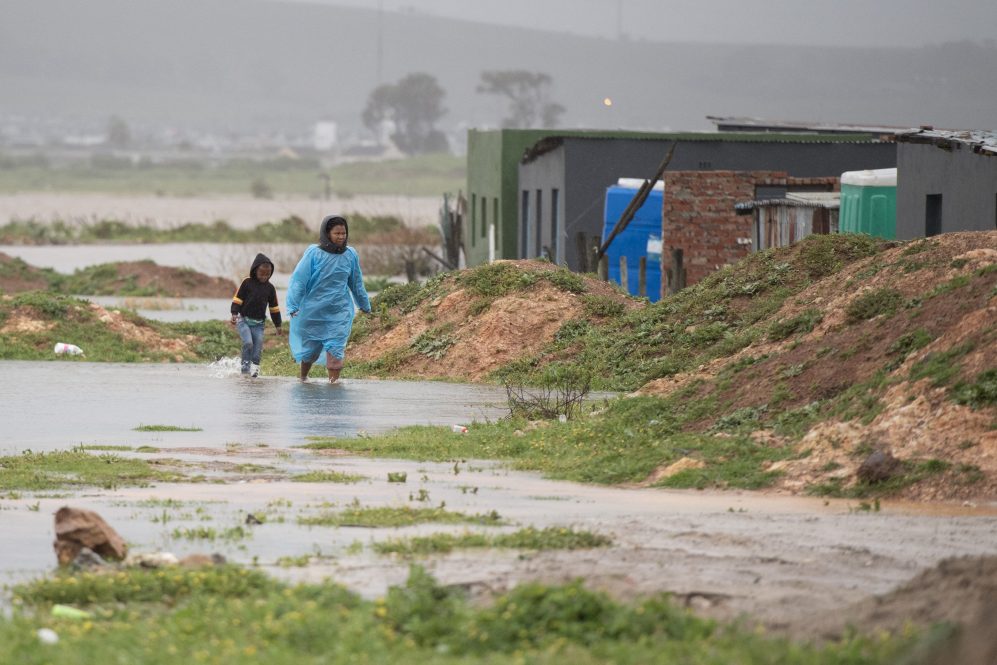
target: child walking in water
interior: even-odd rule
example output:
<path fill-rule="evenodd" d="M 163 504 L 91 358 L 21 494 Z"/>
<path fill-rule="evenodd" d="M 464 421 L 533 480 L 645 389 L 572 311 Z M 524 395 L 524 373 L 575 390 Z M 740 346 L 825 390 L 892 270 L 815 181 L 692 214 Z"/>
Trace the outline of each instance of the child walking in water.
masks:
<path fill-rule="evenodd" d="M 259 367 L 263 346 L 266 315 L 268 310 L 278 334 L 284 334 L 281 325 L 282 321 L 275 288 L 269 280 L 274 271 L 274 265 L 265 254 L 259 253 L 256 257 L 249 272 L 249 277 L 244 280 L 233 297 L 230 324 L 235 326 L 242 341 L 241 354 L 241 373 L 256 378 L 259 374 Z"/>

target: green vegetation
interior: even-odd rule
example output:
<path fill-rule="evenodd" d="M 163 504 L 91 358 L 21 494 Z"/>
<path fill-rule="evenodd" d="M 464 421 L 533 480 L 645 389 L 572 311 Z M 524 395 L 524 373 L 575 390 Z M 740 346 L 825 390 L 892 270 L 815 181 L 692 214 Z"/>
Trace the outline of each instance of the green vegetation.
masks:
<path fill-rule="evenodd" d="M 551 364 L 548 358 L 569 356 L 554 363 L 583 370 L 593 377 L 593 389 L 632 390 L 651 380 L 689 370 L 709 361 L 732 354 L 754 341 L 771 335 L 774 340 L 811 329 L 820 321 L 816 310 L 812 308 L 789 320 L 772 325 L 767 319 L 791 296 L 851 262 L 874 255 L 890 244 L 884 241 L 855 233 L 829 236 L 813 235 L 791 248 L 769 250 L 752 254 L 738 263 L 718 270 L 696 285 L 646 307 L 633 309 L 586 327 L 575 323 L 535 356 L 498 370 L 491 379 L 531 385 L 539 380 L 542 366 Z M 463 285 L 486 294 L 497 294 L 521 287 L 525 275 L 508 264 L 494 264 L 462 274 Z M 593 315 L 599 311 L 598 301 L 592 300 Z"/>
<path fill-rule="evenodd" d="M 134 165 L 130 160 L 96 155 L 90 162 L 61 166 L 50 165 L 45 159 L 17 160 L 10 158 L 0 160 L 0 192 L 8 193 L 30 191 L 101 192 L 116 194 L 146 194 L 187 197 L 208 194 L 253 195 L 260 198 L 291 195 L 318 196 L 324 193 L 324 176 L 328 176 L 332 191 L 343 197 L 369 195 L 437 196 L 444 191 L 455 192 L 465 186 L 466 159 L 460 156 L 436 154 L 394 160 L 343 164 L 324 170 L 315 159 L 278 158 L 266 160 L 231 159 L 216 166 L 192 160 L 167 164 L 155 164 L 145 159 Z"/>
<path fill-rule="evenodd" d="M 249 230 L 234 228 L 224 221 L 216 221 L 212 224 L 189 223 L 170 228 L 162 228 L 151 223 L 141 224 L 128 224 L 117 220 L 81 221 L 66 222 L 61 220 L 41 222 L 34 220 L 14 220 L 0 227 L 0 244 L 58 245 L 73 244 L 104 244 L 111 243 L 134 244 L 172 243 L 311 243 L 317 240 L 317 230 L 298 216 L 290 216 L 279 221 L 260 224 Z M 404 228 L 402 220 L 394 216 L 368 216 L 354 213 L 349 215 L 351 242 L 370 241 Z M 113 270 L 113 264 L 76 271 L 72 276 L 59 275 L 50 269 L 43 271 L 52 282 L 55 290 L 66 293 L 68 288 L 76 288 L 76 293 L 98 293 L 89 291 L 81 291 L 73 285 L 86 280 L 100 279 L 106 271 Z M 18 264 L 18 270 L 25 270 Z"/>
<path fill-rule="evenodd" d="M 370 602 L 332 583 L 290 586 L 255 571 L 225 566 L 196 571 L 178 569 L 61 576 L 19 585 L 14 590 L 17 610 L 0 618 L 0 661 L 30 665 L 49 663 L 139 662 L 154 665 L 182 662 L 227 665 L 287 665 L 310 662 L 423 663 L 430 665 L 466 663 L 559 663 L 568 659 L 579 665 L 602 663 L 681 662 L 690 665 L 737 662 L 741 665 L 884 665 L 902 661 L 939 636 L 867 637 L 852 632 L 840 641 L 815 646 L 769 637 L 738 624 L 724 625 L 697 617 L 675 605 L 666 595 L 657 595 L 632 604 L 616 603 L 603 593 L 587 589 L 578 581 L 558 587 L 524 582 L 486 606 L 470 602 L 460 589 L 442 586 L 420 567 L 413 567 L 404 586 L 392 587 L 383 598 Z M 48 613 L 53 603 L 76 606 L 91 613 L 91 618 L 82 621 L 52 619 Z M 35 631 L 48 626 L 59 634 L 58 644 L 40 644 Z"/>
<path fill-rule="evenodd" d="M 817 496 L 824 496 L 840 498 L 860 498 L 888 496 L 926 479 L 950 471 L 951 465 L 945 461 L 933 459 L 925 460 L 902 460 L 900 470 L 887 480 L 877 483 L 870 483 L 861 481 L 846 488 L 842 479 L 834 479 L 807 488 L 807 493 Z M 972 477 L 972 469 L 960 469 L 960 473 L 966 473 L 968 478 Z"/>
<path fill-rule="evenodd" d="M 316 516 L 299 517 L 298 522 L 304 525 L 313 526 L 366 527 L 375 528 L 408 526 L 425 523 L 499 525 L 503 523 L 499 515 L 493 512 L 483 515 L 468 515 L 439 508 L 384 507 L 370 508 L 361 506 L 356 501 L 344 510 L 337 512 L 326 512 Z"/>
<path fill-rule="evenodd" d="M 600 416 L 545 423 L 543 427 L 530 428 L 524 419 L 512 418 L 493 423 L 472 425 L 463 437 L 442 436 L 443 427 L 409 427 L 381 436 L 359 439 L 317 439 L 304 447 L 318 449 L 326 447 L 340 448 L 372 456 L 442 462 L 457 459 L 502 459 L 516 469 L 540 471 L 551 477 L 593 483 L 611 484 L 643 481 L 657 467 L 688 457 L 703 461 L 704 468 L 689 469 L 660 483 L 672 487 L 706 487 L 759 488 L 769 485 L 777 474 L 766 469 L 770 463 L 793 455 L 793 449 L 768 446 L 752 440 L 746 431 L 736 430 L 731 437 L 717 437 L 710 433 L 686 432 L 686 426 L 716 411 L 716 402 L 710 399 L 690 400 L 687 392 L 664 400 L 651 396 L 612 401 Z"/>
<path fill-rule="evenodd" d="M 141 330 L 170 341 L 181 341 L 187 348 L 183 351 L 177 351 L 162 344 L 151 344 L 145 339 L 135 336 L 126 336 L 102 320 L 86 300 L 37 291 L 30 291 L 13 296 L 0 311 L 0 327 L 14 315 L 38 320 L 42 323 L 12 335 L 0 335 L 0 359 L 37 360 L 58 360 L 62 362 L 100 361 L 105 362 L 175 362 L 179 360 L 213 361 L 232 354 L 238 347 L 238 339 L 231 327 L 221 320 L 168 323 L 146 319 L 128 310 L 119 311 L 122 321 Z M 85 356 L 57 356 L 52 352 L 56 342 L 70 340 L 85 351 Z"/>
<path fill-rule="evenodd" d="M 865 292 L 849 304 L 846 308 L 846 314 L 849 322 L 868 320 L 881 315 L 887 317 L 892 316 L 904 302 L 904 295 L 894 289 L 884 288 Z"/>
<path fill-rule="evenodd" d="M 954 401 L 977 409 L 997 404 L 997 369 L 990 369 L 978 374 L 972 382 L 958 382 L 953 390 Z"/>
<path fill-rule="evenodd" d="M 395 553 L 408 556 L 451 552 L 455 549 L 490 548 L 501 548 L 535 550 L 566 549 L 585 549 L 608 546 L 613 542 L 610 538 L 587 531 L 579 531 L 569 528 L 552 527 L 541 529 L 530 527 L 511 533 L 494 535 L 474 533 L 466 533 L 458 535 L 444 533 L 406 539 L 392 539 L 373 543 L 374 550 L 381 554 Z"/>
<path fill-rule="evenodd" d="M 361 475 L 341 473 L 343 472 L 314 471 L 307 473 L 291 476 L 291 480 L 297 482 L 320 483 L 334 483 L 349 484 L 359 482 L 365 478 Z"/>
<path fill-rule="evenodd" d="M 174 529 L 170 534 L 173 539 L 180 540 L 205 540 L 213 542 L 217 540 L 230 541 L 236 541 L 251 537 L 251 531 L 240 525 L 220 530 L 210 527 L 202 526 L 178 528 Z"/>
<path fill-rule="evenodd" d="M 194 427 L 184 427 L 169 425 L 140 425 L 132 429 L 135 431 L 148 432 L 192 432 L 203 431 L 202 428 Z"/>
<path fill-rule="evenodd" d="M 187 479 L 176 474 L 164 472 L 141 460 L 127 459 L 111 454 L 91 455 L 79 450 L 42 453 L 26 452 L 20 455 L 0 457 L 0 490 L 17 490 L 38 491 L 76 487 L 99 487 L 109 489 L 124 486 L 144 486 L 154 482 L 173 482 Z"/>

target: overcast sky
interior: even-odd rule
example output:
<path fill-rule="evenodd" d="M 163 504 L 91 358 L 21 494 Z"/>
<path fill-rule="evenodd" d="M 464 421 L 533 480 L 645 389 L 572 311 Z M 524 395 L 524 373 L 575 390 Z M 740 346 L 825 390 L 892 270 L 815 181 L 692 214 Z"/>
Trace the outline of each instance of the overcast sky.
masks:
<path fill-rule="evenodd" d="M 727 43 L 868 46 L 917 46 L 964 40 L 983 41 L 997 39 L 997 0 L 281 0 L 352 6 L 398 12 L 419 12 L 477 21 L 507 24 L 611 38 L 616 38 L 620 32 L 633 39 Z"/>

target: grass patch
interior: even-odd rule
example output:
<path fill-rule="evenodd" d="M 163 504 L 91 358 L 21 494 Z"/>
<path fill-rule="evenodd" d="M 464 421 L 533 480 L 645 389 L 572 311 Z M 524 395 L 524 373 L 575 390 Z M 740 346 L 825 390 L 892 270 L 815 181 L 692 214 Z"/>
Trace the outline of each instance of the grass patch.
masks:
<path fill-rule="evenodd" d="M 846 487 L 844 479 L 836 479 L 807 487 L 806 492 L 811 495 L 842 498 L 858 498 L 885 497 L 896 493 L 903 489 L 916 484 L 932 476 L 947 472 L 951 468 L 951 464 L 942 460 L 932 459 L 925 460 L 902 460 L 900 471 L 887 480 L 877 483 L 858 482 Z"/>
<path fill-rule="evenodd" d="M 970 341 L 943 351 L 930 353 L 911 368 L 908 379 L 913 382 L 923 379 L 929 379 L 932 385 L 937 387 L 948 384 L 960 371 L 961 365 L 956 361 L 971 351 L 975 348 L 975 342 Z"/>
<path fill-rule="evenodd" d="M 958 403 L 977 409 L 988 407 L 997 404 L 997 369 L 991 369 L 980 373 L 970 382 L 960 382 L 955 385 L 951 394 L 953 399 Z"/>
<path fill-rule="evenodd" d="M 124 337 L 98 318 L 88 301 L 57 294 L 35 291 L 17 294 L 6 303 L 0 321 L 14 311 L 44 323 L 38 329 L 0 337 L 0 359 L 33 360 L 56 360 L 60 362 L 176 362 L 178 353 L 160 345 L 152 345 L 136 337 Z M 196 322 L 168 323 L 150 320 L 127 310 L 120 310 L 120 314 L 124 321 L 169 340 L 183 339 L 189 350 L 181 354 L 183 359 L 213 361 L 232 354 L 232 349 L 238 347 L 238 339 L 234 331 L 222 320 Z M 56 356 L 53 352 L 54 343 L 69 340 L 85 351 L 85 357 Z"/>
<path fill-rule="evenodd" d="M 768 332 L 768 338 L 772 341 L 780 341 L 794 334 L 811 332 L 817 324 L 821 322 L 823 318 L 822 313 L 815 308 L 808 308 L 799 314 L 788 319 L 780 319 L 770 325 Z"/>
<path fill-rule="evenodd" d="M 292 476 L 291 480 L 295 482 L 320 483 L 334 483 L 349 484 L 358 482 L 364 479 L 363 475 L 349 474 L 339 472 L 316 471 Z"/>
<path fill-rule="evenodd" d="M 497 512 L 480 515 L 468 515 L 458 512 L 448 511 L 443 508 L 413 508 L 408 506 L 392 507 L 362 507 L 355 503 L 341 512 L 328 512 L 315 516 L 298 517 L 298 524 L 310 526 L 365 527 L 369 528 L 398 527 L 429 523 L 456 524 L 476 524 L 494 526 L 504 524 Z"/>
<path fill-rule="evenodd" d="M 908 632 L 902 637 L 848 635 L 839 642 L 795 643 L 765 635 L 742 624 L 724 625 L 694 616 L 661 593 L 631 604 L 621 604 L 577 581 L 557 587 L 524 582 L 486 606 L 471 602 L 460 589 L 442 586 L 419 566 L 412 567 L 406 584 L 391 587 L 383 598 L 370 602 L 334 583 L 287 585 L 258 572 L 224 566 L 196 571 L 178 569 L 147 571 L 138 569 L 105 575 L 85 574 L 41 580 L 15 588 L 16 606 L 11 614 L 0 617 L 0 662 L 39 665 L 43 663 L 126 662 L 155 664 L 212 662 L 221 665 L 295 665 L 313 662 L 421 663 L 432 665 L 463 663 L 562 662 L 567 658 L 578 664 L 660 662 L 766 664 L 884 665 L 901 661 L 921 648 L 924 639 Z M 86 621 L 55 621 L 48 615 L 53 602 L 80 606 L 94 615 Z M 58 644 L 40 645 L 35 633 L 41 627 L 54 627 L 60 637 Z"/>
<path fill-rule="evenodd" d="M 447 553 L 456 549 L 497 548 L 537 550 L 565 549 L 569 550 L 602 547 L 611 545 L 612 540 L 605 536 L 586 531 L 576 531 L 570 528 L 551 527 L 542 529 L 528 527 L 509 534 L 486 534 L 466 533 L 457 535 L 451 534 L 435 534 L 431 536 L 402 539 L 393 539 L 373 543 L 374 550 L 380 554 L 395 553 L 408 556 Z"/>
<path fill-rule="evenodd" d="M 251 537 L 251 531 L 240 525 L 220 530 L 212 527 L 201 526 L 177 528 L 170 533 L 171 537 L 176 540 L 203 540 L 214 542 L 219 540 L 224 541 L 236 541 L 245 539 Z"/>
<path fill-rule="evenodd" d="M 140 425 L 137 427 L 133 428 L 133 431 L 148 432 L 192 432 L 203 431 L 202 428 L 194 427 L 185 427 L 169 425 Z"/>
<path fill-rule="evenodd" d="M 125 486 L 145 486 L 154 482 L 175 482 L 185 480 L 183 476 L 158 470 L 143 460 L 127 459 L 112 454 L 92 455 L 77 450 L 42 453 L 26 452 L 20 455 L 0 457 L 0 490 L 17 490 L 38 491 L 76 487 L 98 487 L 109 489 Z"/>
<path fill-rule="evenodd" d="M 867 320 L 880 316 L 890 317 L 901 307 L 904 301 L 904 296 L 899 291 L 889 288 L 884 288 L 867 291 L 849 303 L 846 309 L 846 315 L 849 323 Z"/>
<path fill-rule="evenodd" d="M 504 461 L 514 469 L 539 471 L 552 478 L 603 484 L 640 482 L 658 467 L 688 456 L 704 461 L 705 468 L 670 478 L 667 485 L 677 487 L 758 488 L 770 485 L 777 475 L 766 470 L 769 465 L 792 454 L 790 449 L 762 445 L 745 436 L 723 438 L 704 433 L 682 431 L 686 425 L 717 414 L 717 405 L 712 399 L 692 399 L 696 385 L 687 392 L 680 392 L 664 400 L 656 397 L 640 397 L 615 400 L 598 417 L 582 417 L 564 422 L 552 421 L 531 429 L 523 419 L 511 418 L 492 423 L 474 425 L 461 437 L 447 436 L 445 428 L 424 426 L 403 428 L 383 435 L 360 439 L 317 439 L 305 446 L 311 448 L 335 447 L 371 456 L 443 462 L 458 459 L 488 459 Z"/>

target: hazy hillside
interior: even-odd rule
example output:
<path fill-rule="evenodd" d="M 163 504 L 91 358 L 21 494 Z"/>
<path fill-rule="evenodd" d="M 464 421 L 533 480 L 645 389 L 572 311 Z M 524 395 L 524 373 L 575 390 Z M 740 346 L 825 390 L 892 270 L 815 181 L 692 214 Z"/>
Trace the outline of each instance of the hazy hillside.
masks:
<path fill-rule="evenodd" d="M 965 43 L 913 49 L 846 49 L 623 42 L 461 22 L 428 16 L 385 13 L 382 24 L 382 82 L 393 82 L 413 70 L 433 73 L 448 92 L 443 128 L 497 125 L 506 110 L 500 101 L 474 92 L 482 70 L 520 68 L 545 71 L 554 76 L 556 99 L 567 108 L 562 125 L 656 129 L 712 129 L 705 115 L 753 115 L 787 119 L 982 128 L 997 128 L 997 48 Z M 345 128 L 357 125 L 368 94 L 378 84 L 378 18 L 375 11 L 255 0 L 87 0 L 5 0 L 0 30 L 0 114 L 50 115 L 99 121 L 117 113 L 133 124 L 169 124 L 181 127 L 301 129 L 320 118 L 333 118 Z M 662 39 L 682 39 L 682 25 L 661 25 Z M 600 103 L 607 95 L 616 101 L 610 110 Z"/>

